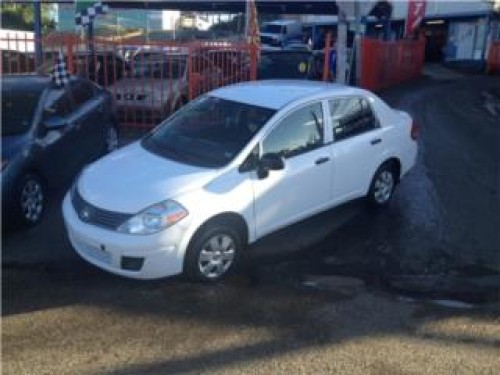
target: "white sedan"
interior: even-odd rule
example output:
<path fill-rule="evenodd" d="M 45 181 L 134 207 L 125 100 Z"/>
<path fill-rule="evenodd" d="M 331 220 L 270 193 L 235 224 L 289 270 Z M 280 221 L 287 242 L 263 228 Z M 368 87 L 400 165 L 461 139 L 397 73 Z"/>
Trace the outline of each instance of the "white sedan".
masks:
<path fill-rule="evenodd" d="M 197 99 L 174 114 L 144 138 L 97 161 L 84 170 L 64 199 L 63 213 L 70 241 L 80 256 L 89 262 L 110 272 L 131 278 L 150 279 L 184 273 L 192 279 L 207 281 L 219 280 L 232 270 L 247 246 L 267 234 L 352 199 L 365 197 L 373 207 L 382 207 L 388 203 L 397 184 L 415 163 L 417 151 L 417 129 L 409 115 L 391 108 L 375 95 L 365 90 L 327 83 L 304 81 L 259 81 L 220 88 Z"/>

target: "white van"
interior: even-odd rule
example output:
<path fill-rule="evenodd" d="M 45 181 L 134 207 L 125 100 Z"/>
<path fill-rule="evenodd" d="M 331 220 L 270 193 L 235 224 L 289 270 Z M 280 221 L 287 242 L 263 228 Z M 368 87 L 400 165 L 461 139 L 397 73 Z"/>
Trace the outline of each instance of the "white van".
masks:
<path fill-rule="evenodd" d="M 278 20 L 276 21 L 268 22 L 263 24 L 260 31 L 260 39 L 262 44 L 275 47 L 285 47 L 289 40 L 294 40 L 301 39 L 302 35 L 302 25 L 298 21 L 290 20 Z"/>

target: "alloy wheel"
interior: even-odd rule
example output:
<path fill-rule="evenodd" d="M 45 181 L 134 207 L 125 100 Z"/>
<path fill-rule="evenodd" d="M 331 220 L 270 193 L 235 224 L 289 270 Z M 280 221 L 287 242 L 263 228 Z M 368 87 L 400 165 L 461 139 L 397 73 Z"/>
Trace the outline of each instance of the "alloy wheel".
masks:
<path fill-rule="evenodd" d="M 390 198 L 392 194 L 394 187 L 394 178 L 393 174 L 388 170 L 383 170 L 378 176 L 375 182 L 374 189 L 374 198 L 378 204 L 382 204 L 386 203 Z"/>
<path fill-rule="evenodd" d="M 41 218 L 44 206 L 44 198 L 43 189 L 41 183 L 35 179 L 29 177 L 25 182 L 22 188 L 21 193 L 21 207 L 23 215 L 24 220 L 28 223 L 33 224 L 37 223 Z"/>
<path fill-rule="evenodd" d="M 218 234 L 209 238 L 202 247 L 198 259 L 198 266 L 201 273 L 206 277 L 210 279 L 215 279 L 219 278 L 226 273 L 233 263 L 236 251 L 236 245 L 234 240 L 230 236 L 223 234 Z"/>

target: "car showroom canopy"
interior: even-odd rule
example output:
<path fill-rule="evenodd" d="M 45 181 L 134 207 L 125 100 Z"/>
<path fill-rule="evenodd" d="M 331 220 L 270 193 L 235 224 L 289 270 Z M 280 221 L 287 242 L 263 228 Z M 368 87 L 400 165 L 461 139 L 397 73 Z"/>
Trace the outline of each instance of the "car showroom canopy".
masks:
<path fill-rule="evenodd" d="M 246 6 L 246 1 L 208 1 L 192 0 L 174 1 L 151 0 L 147 1 L 102 1 L 109 6 L 116 8 L 153 9 L 207 12 L 219 12 L 238 13 L 245 12 Z M 327 1 L 323 0 L 315 1 L 289 0 L 257 0 L 256 5 L 258 13 L 277 14 L 301 14 L 324 15 L 337 15 L 341 3 L 352 3 L 352 1 Z M 389 1 L 380 1 L 372 0 L 373 6 L 369 14 L 380 18 L 389 17 L 392 11 L 392 7 Z M 360 3 L 367 3 L 366 0 Z"/>

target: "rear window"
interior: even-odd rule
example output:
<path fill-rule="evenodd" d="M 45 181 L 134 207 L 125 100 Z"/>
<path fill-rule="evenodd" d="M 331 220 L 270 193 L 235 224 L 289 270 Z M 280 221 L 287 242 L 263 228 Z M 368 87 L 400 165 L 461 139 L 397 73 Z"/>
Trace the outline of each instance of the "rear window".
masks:
<path fill-rule="evenodd" d="M 258 71 L 258 79 L 307 79 L 309 73 L 312 56 L 310 53 L 306 53 L 299 51 L 295 52 L 262 54 L 259 62 Z"/>
<path fill-rule="evenodd" d="M 281 34 L 282 32 L 282 25 L 268 24 L 262 27 L 260 31 L 263 33 Z"/>
<path fill-rule="evenodd" d="M 43 89 L 35 87 L 29 90 L 6 89 L 2 90 L 2 112 L 1 116 L 2 122 L 2 136 L 21 134 L 27 132 L 31 127 L 36 109 Z"/>

